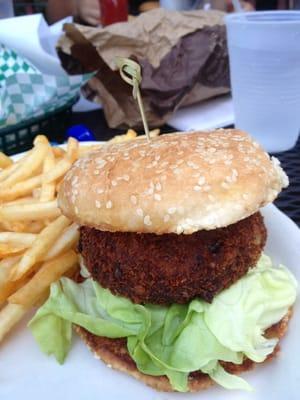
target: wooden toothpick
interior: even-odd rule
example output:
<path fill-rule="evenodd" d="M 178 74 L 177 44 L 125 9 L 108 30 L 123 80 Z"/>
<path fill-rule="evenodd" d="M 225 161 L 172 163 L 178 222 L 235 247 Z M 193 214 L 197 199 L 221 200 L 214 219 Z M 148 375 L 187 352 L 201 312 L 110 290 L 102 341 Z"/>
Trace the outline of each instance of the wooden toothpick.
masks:
<path fill-rule="evenodd" d="M 150 140 L 149 128 L 148 125 L 145 114 L 142 100 L 139 86 L 142 80 L 141 69 L 140 65 L 136 62 L 127 58 L 119 57 L 116 59 L 116 63 L 119 69 L 120 74 L 122 78 L 126 83 L 130 84 L 133 88 L 132 95 L 137 100 L 144 128 L 145 133 L 148 140 Z"/>

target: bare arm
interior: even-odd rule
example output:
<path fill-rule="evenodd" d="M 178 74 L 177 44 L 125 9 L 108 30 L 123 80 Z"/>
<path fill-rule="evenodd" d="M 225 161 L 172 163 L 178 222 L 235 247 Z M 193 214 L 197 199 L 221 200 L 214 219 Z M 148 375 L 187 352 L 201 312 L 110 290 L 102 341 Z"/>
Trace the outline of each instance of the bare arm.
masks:
<path fill-rule="evenodd" d="M 100 21 L 100 13 L 99 0 L 48 0 L 47 8 L 47 12 L 46 12 L 49 23 L 53 23 L 61 19 L 71 15 L 75 17 L 78 17 L 87 23 L 91 25 L 98 25 Z"/>
<path fill-rule="evenodd" d="M 76 0 L 63 0 L 65 1 L 57 0 L 48 0 L 47 5 L 46 15 L 49 22 L 51 24 L 55 22 L 68 16 L 76 16 L 77 13 Z"/>

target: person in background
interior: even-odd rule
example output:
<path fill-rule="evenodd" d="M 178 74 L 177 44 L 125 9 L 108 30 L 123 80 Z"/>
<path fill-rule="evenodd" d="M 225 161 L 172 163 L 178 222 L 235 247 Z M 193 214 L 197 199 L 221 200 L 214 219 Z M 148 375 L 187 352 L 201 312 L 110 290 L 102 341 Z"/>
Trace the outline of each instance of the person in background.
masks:
<path fill-rule="evenodd" d="M 99 23 L 101 14 L 100 7 L 100 0 L 67 0 L 63 1 L 59 0 L 48 0 L 46 14 L 49 23 L 53 23 L 68 16 L 72 15 L 75 19 L 88 25 L 97 26 Z M 233 11 L 233 8 L 231 0 L 211 0 L 211 8 L 215 8 L 230 12 Z M 146 0 L 129 0 L 129 12 L 134 15 L 138 13 L 139 10 L 143 11 L 142 3 L 147 4 Z M 249 1 L 241 1 L 243 7 L 247 12 L 254 9 Z M 158 2 L 151 1 L 152 8 L 156 2 L 156 7 L 160 6 Z"/>
<path fill-rule="evenodd" d="M 99 24 L 100 18 L 100 11 L 99 0 L 63 0 L 65 1 L 57 0 L 48 0 L 46 14 L 49 23 L 53 23 L 68 16 L 73 16 L 77 19 L 89 25 L 95 26 Z"/>

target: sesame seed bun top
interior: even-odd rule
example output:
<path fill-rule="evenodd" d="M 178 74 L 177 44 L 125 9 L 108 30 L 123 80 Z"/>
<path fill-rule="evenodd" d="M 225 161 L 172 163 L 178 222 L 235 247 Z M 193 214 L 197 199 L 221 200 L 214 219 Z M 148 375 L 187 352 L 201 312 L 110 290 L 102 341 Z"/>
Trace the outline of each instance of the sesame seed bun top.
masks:
<path fill-rule="evenodd" d="M 213 132 L 178 133 L 163 135 L 153 139 L 149 142 L 144 138 L 121 143 L 104 145 L 77 161 L 67 174 L 60 188 L 58 199 L 60 208 L 65 215 L 79 224 L 94 227 L 100 230 L 162 234 L 166 233 L 189 234 L 199 230 L 208 230 L 228 226 L 257 212 L 259 208 L 274 200 L 283 187 L 288 186 L 288 179 L 276 158 L 270 158 L 250 136 L 240 130 L 218 130 Z"/>

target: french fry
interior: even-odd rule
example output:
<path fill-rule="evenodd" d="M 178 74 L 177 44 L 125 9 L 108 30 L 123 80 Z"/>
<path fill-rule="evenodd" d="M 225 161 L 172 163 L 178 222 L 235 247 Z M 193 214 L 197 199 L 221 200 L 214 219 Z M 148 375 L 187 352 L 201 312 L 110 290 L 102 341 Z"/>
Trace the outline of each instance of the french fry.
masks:
<path fill-rule="evenodd" d="M 1 230 L 5 231 L 18 232 L 26 232 L 27 228 L 27 224 L 25 222 L 21 221 L 7 221 L 0 218 L 0 226 Z"/>
<path fill-rule="evenodd" d="M 7 188 L 20 181 L 28 178 L 32 176 L 38 169 L 42 164 L 47 152 L 47 145 L 44 143 L 39 143 L 28 153 L 28 157 L 26 157 L 22 163 L 20 163 L 17 169 L 3 181 L 1 183 L 1 189 Z"/>
<path fill-rule="evenodd" d="M 14 255 L 22 253 L 26 248 L 26 247 L 19 245 L 10 244 L 4 243 L 0 243 L 0 258 L 8 257 Z"/>
<path fill-rule="evenodd" d="M 4 169 L 5 168 L 13 164 L 13 161 L 7 156 L 2 152 L 0 152 L 0 168 Z"/>
<path fill-rule="evenodd" d="M 13 257 L 8 257 L 0 261 L 0 286 L 1 286 L 5 285 L 8 281 L 11 270 L 14 266 L 20 259 L 21 256 L 11 256 Z"/>
<path fill-rule="evenodd" d="M 32 195 L 34 199 L 34 202 L 39 201 L 41 194 L 41 188 L 39 187 L 34 189 L 33 188 Z"/>
<path fill-rule="evenodd" d="M 26 313 L 27 309 L 23 306 L 18 304 L 7 304 L 0 312 L 0 342 L 6 334 L 21 320 Z"/>
<path fill-rule="evenodd" d="M 137 132 L 132 129 L 127 129 L 129 130 L 125 133 L 127 134 L 117 135 L 113 137 L 113 138 L 108 141 L 110 143 L 119 143 L 130 140 L 137 138 Z"/>
<path fill-rule="evenodd" d="M 5 201 L 15 200 L 16 199 L 20 197 L 25 196 L 31 193 L 36 188 L 41 184 L 42 180 L 42 175 L 38 175 L 23 181 L 17 183 L 10 187 L 9 188 L 0 190 L 0 200 Z"/>
<path fill-rule="evenodd" d="M 100 148 L 101 146 L 101 144 L 97 145 L 80 145 L 79 148 L 79 157 L 81 157 L 87 153 L 91 151 L 93 151 Z"/>
<path fill-rule="evenodd" d="M 32 221 L 34 222 L 29 221 L 26 228 L 26 232 L 31 233 L 40 233 L 43 228 L 47 225 L 44 221 Z"/>
<path fill-rule="evenodd" d="M 13 205 L 28 204 L 32 204 L 36 202 L 37 203 L 36 199 L 30 196 L 31 197 L 26 197 L 18 198 L 18 199 L 6 202 L 5 203 L 6 207 L 8 205 Z"/>
<path fill-rule="evenodd" d="M 66 156 L 68 160 L 72 163 L 78 159 L 79 153 L 79 144 L 77 140 L 72 137 L 71 136 L 68 140 L 67 145 L 67 154 Z"/>
<path fill-rule="evenodd" d="M 0 224 L 4 220 L 11 222 L 25 221 L 32 220 L 43 220 L 49 218 L 53 218 L 58 217 L 61 213 L 57 206 L 57 200 L 52 201 L 48 202 L 30 204 L 12 205 L 0 205 Z"/>
<path fill-rule="evenodd" d="M 17 265 L 12 269 L 11 274 L 11 280 L 15 280 L 19 279 L 29 271 L 34 265 L 34 264 L 42 259 L 61 233 L 70 223 L 68 219 L 63 216 L 62 215 L 42 230 L 42 232 L 38 235 L 30 248 L 26 251 Z"/>
<path fill-rule="evenodd" d="M 50 183 L 43 181 L 42 183 L 40 195 L 40 201 L 44 202 L 53 200 L 55 196 L 55 186 L 54 182 Z M 55 157 L 53 153 L 51 148 L 50 148 L 46 157 L 44 161 L 43 168 L 43 174 L 45 177 L 45 174 L 53 169 L 55 165 Z"/>
<path fill-rule="evenodd" d="M 63 177 L 68 170 L 69 170 L 72 165 L 71 161 L 65 158 L 63 158 L 57 162 L 54 168 L 46 173 L 43 177 L 43 182 L 48 183 L 54 182 L 55 181 Z"/>
<path fill-rule="evenodd" d="M 30 277 L 26 277 L 16 281 L 8 281 L 0 285 L 0 307 L 5 303 L 10 296 L 22 287 L 29 281 Z"/>
<path fill-rule="evenodd" d="M 28 283 L 21 288 L 8 298 L 9 303 L 18 304 L 23 306 L 27 308 L 31 307 L 48 287 L 70 269 L 74 267 L 78 262 L 78 256 L 73 250 L 69 250 L 69 251 L 54 259 L 43 264 L 36 274 L 30 279 Z"/>
<path fill-rule="evenodd" d="M 159 136 L 160 132 L 160 129 L 156 128 L 158 129 L 156 129 L 149 131 L 149 134 L 150 138 L 154 138 L 158 136 Z M 144 134 L 142 135 L 140 135 L 136 138 L 139 139 L 145 139 L 146 137 L 146 135 Z"/>
<path fill-rule="evenodd" d="M 33 307 L 37 307 L 38 308 L 42 306 L 49 297 L 50 289 L 51 288 L 47 288 L 43 294 L 37 299 L 38 300 L 34 302 Z"/>
<path fill-rule="evenodd" d="M 0 181 L 3 181 L 18 168 L 21 160 L 11 165 L 0 171 Z"/>
<path fill-rule="evenodd" d="M 66 155 L 66 151 L 63 148 L 59 147 L 52 147 L 52 149 L 53 153 L 56 158 L 63 157 Z"/>
<path fill-rule="evenodd" d="M 50 144 L 47 137 L 44 135 L 37 135 L 34 140 L 33 142 L 35 146 L 36 145 L 40 143 L 44 144 L 48 146 L 50 149 Z"/>
<path fill-rule="evenodd" d="M 73 223 L 65 229 L 63 233 L 61 235 L 56 241 L 47 253 L 45 257 L 44 256 L 44 261 L 47 261 L 72 248 L 75 248 L 78 242 L 79 236 L 79 232 L 78 227 L 77 225 Z"/>
<path fill-rule="evenodd" d="M 0 244 L 7 243 L 8 243 L 25 246 L 25 247 L 29 247 L 33 243 L 36 238 L 37 235 L 30 233 L 26 233 L 6 232 L 0 232 Z"/>
<path fill-rule="evenodd" d="M 161 129 L 157 128 L 152 130 L 149 132 L 151 138 L 159 136 L 160 132 L 160 130 Z"/>
<path fill-rule="evenodd" d="M 7 299 L 12 294 L 26 283 L 28 282 L 32 275 L 22 278 L 17 281 L 10 281 L 9 279 L 11 271 L 15 264 L 19 261 L 21 256 L 16 256 L 12 257 L 9 257 L 1 261 L 0 262 L 0 307 Z M 34 271 L 36 271 L 40 266 L 40 264 L 36 264 Z"/>

